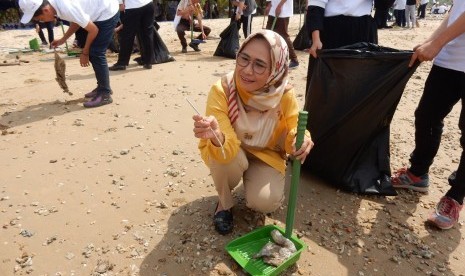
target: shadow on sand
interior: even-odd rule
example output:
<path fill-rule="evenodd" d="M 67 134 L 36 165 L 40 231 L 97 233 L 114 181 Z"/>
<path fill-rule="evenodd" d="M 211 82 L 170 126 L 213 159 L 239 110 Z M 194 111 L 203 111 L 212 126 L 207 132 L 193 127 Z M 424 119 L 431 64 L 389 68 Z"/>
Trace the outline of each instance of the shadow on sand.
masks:
<path fill-rule="evenodd" d="M 418 204 L 423 204 L 419 195 L 411 192 L 402 192 L 396 197 L 364 196 L 342 192 L 307 174 L 303 174 L 300 182 L 294 227 L 294 231 L 309 247 L 304 251 L 296 265 L 290 267 L 283 275 L 290 275 L 297 271 L 299 275 L 342 275 L 363 275 L 370 275 L 377 272 L 383 275 L 414 275 L 420 273 L 431 273 L 439 275 L 451 275 L 448 265 L 449 255 L 460 243 L 461 237 L 459 229 L 453 228 L 446 233 L 424 225 L 425 218 L 414 216 Z M 246 208 L 240 187 L 236 194 L 236 205 L 233 210 L 235 221 L 235 228 L 233 233 L 227 236 L 218 235 L 213 228 L 212 214 L 216 204 L 216 197 L 202 198 L 178 207 L 170 216 L 165 234 L 157 245 L 146 256 L 140 267 L 140 276 L 163 275 L 247 275 L 233 260 L 223 248 L 228 242 L 261 226 L 256 214 Z M 265 224 L 276 224 L 285 228 L 287 199 L 285 205 L 266 218 Z M 289 176 L 286 183 L 288 191 L 289 185 Z"/>
<path fill-rule="evenodd" d="M 85 109 L 81 104 L 86 100 L 81 98 L 64 102 L 56 100 L 51 102 L 47 102 L 34 105 L 28 106 L 20 110 L 8 111 L 3 113 L 0 118 L 0 124 L 6 128 L 10 128 L 32 123 L 38 121 L 51 118 L 51 117 L 58 116 L 71 112 L 79 111 Z"/>

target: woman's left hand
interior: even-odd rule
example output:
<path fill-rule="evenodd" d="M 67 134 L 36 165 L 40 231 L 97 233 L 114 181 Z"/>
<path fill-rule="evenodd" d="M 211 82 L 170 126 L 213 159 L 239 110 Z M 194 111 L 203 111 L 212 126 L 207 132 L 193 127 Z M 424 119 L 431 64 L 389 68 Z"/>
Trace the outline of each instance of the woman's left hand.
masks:
<path fill-rule="evenodd" d="M 294 138 L 293 145 L 293 151 L 295 151 L 291 154 L 295 157 L 294 158 L 301 161 L 301 164 L 303 164 L 307 156 L 312 148 L 314 144 L 310 137 L 306 136 L 304 136 L 304 140 L 299 150 L 296 151 L 295 147 L 295 143 L 296 141 Z"/>

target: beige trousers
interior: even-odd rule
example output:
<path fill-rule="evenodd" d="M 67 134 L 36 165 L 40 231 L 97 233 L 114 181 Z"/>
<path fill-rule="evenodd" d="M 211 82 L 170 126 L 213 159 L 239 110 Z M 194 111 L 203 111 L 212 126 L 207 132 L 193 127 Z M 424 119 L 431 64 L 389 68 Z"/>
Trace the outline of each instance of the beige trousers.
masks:
<path fill-rule="evenodd" d="M 242 178 L 244 186 L 246 203 L 247 207 L 259 212 L 268 213 L 274 211 L 281 206 L 284 199 L 285 176 L 275 169 L 252 155 L 247 153 L 241 148 L 236 157 L 229 164 L 221 164 L 213 160 L 209 165 L 211 174 L 221 203 L 224 209 L 228 209 L 234 206 L 234 200 L 232 194 L 233 189 L 237 186 Z"/>

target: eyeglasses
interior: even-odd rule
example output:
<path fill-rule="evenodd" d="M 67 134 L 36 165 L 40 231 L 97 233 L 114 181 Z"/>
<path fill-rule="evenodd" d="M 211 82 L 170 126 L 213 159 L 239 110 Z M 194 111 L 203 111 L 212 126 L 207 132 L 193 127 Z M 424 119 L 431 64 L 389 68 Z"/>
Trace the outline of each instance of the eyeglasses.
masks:
<path fill-rule="evenodd" d="M 237 65 L 241 66 L 242 67 L 247 67 L 252 61 L 252 69 L 256 74 L 260 75 L 264 73 L 270 67 L 266 63 L 260 60 L 252 60 L 247 54 L 239 53 L 236 60 Z"/>

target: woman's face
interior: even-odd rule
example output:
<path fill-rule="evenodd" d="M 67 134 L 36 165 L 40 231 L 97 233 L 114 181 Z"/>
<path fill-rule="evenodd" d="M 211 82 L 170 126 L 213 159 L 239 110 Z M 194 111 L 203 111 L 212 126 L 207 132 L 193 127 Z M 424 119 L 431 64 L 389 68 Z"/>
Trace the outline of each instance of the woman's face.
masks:
<path fill-rule="evenodd" d="M 271 59 L 269 46 L 265 39 L 252 39 L 243 49 L 238 55 L 236 61 L 236 80 L 240 86 L 247 91 L 252 92 L 262 88 L 266 83 L 271 73 Z"/>

